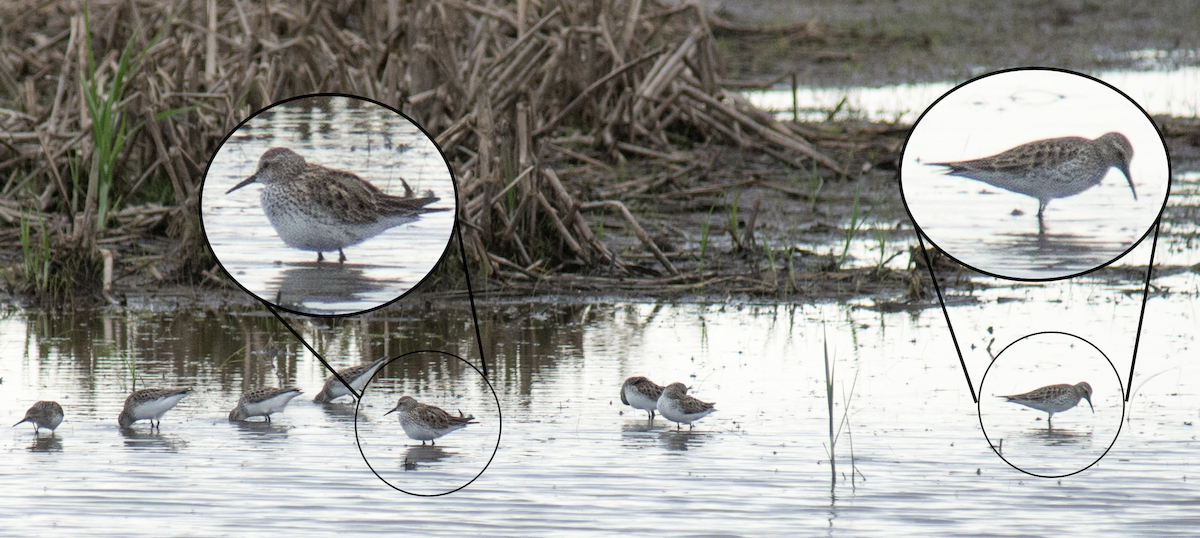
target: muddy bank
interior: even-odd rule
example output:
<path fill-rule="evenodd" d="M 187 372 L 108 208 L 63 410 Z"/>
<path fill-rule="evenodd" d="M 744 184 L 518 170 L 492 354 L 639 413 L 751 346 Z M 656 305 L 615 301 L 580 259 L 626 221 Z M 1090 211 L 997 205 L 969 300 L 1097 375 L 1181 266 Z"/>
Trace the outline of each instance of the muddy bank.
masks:
<path fill-rule="evenodd" d="M 704 3 L 724 25 L 717 23 L 720 47 L 732 78 L 753 79 L 796 71 L 803 85 L 830 86 L 867 86 L 951 80 L 962 81 L 982 73 L 1014 67 L 1035 66 L 1059 67 L 1088 73 L 1114 69 L 1164 69 L 1200 65 L 1200 36 L 1195 31 L 1200 9 L 1195 3 L 1160 1 L 1132 3 L 1109 0 L 986 3 L 933 1 L 895 2 L 890 0 L 787 2 L 768 0 L 733 2 L 709 0 Z M 748 31 L 765 28 L 777 29 L 769 32 Z"/>

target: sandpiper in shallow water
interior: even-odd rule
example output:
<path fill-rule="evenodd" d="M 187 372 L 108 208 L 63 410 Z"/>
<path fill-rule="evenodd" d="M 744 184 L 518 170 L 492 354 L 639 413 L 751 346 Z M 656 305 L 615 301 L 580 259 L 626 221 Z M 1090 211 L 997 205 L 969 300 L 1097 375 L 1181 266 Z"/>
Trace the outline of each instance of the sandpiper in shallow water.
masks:
<path fill-rule="evenodd" d="M 1124 175 L 1136 201 L 1137 196 L 1129 168 L 1134 151 L 1129 139 L 1121 133 L 1110 132 L 1094 140 L 1078 137 L 1051 138 L 1027 143 L 989 157 L 964 161 L 929 163 L 930 165 L 949 167 L 948 174 L 981 181 L 1002 189 L 1036 198 L 1039 202 L 1038 212 L 1039 232 L 1044 232 L 1043 213 L 1050 200 L 1073 196 L 1099 184 L 1107 174 L 1109 168 L 1116 168 Z"/>
<path fill-rule="evenodd" d="M 230 422 L 239 422 L 255 416 L 264 416 L 267 422 L 271 422 L 271 414 L 282 411 L 291 400 L 303 392 L 297 388 L 285 388 L 263 387 L 244 392 L 240 398 L 236 407 L 230 412 L 228 417 Z"/>
<path fill-rule="evenodd" d="M 402 396 L 392 410 L 388 411 L 385 416 L 394 412 L 398 412 L 400 423 L 405 432 L 411 439 L 421 440 L 423 446 L 427 440 L 436 445 L 435 439 L 462 428 L 469 424 L 475 424 L 473 415 L 463 416 L 459 410 L 459 416 L 455 416 L 435 406 L 420 403 L 410 396 Z"/>
<path fill-rule="evenodd" d="M 690 430 L 693 422 L 702 418 L 715 411 L 714 403 L 704 402 L 687 394 L 688 388 L 682 383 L 676 382 L 665 387 L 657 403 L 658 412 L 668 420 L 676 422 L 679 427 L 684 423 L 688 423 Z"/>
<path fill-rule="evenodd" d="M 52 433 L 62 421 L 64 417 L 64 413 L 62 408 L 57 402 L 51 401 L 38 401 L 29 408 L 23 419 L 19 422 L 13 425 L 14 427 L 22 423 L 29 422 L 33 423 L 35 428 L 35 435 L 39 433 L 39 428 L 45 428 L 50 429 Z"/>
<path fill-rule="evenodd" d="M 346 368 L 337 371 L 338 375 L 353 387 L 354 391 L 360 394 L 367 382 L 386 361 L 386 357 L 369 364 L 359 365 Z M 312 400 L 316 403 L 328 403 L 337 398 L 348 395 L 354 396 L 341 381 L 335 375 L 329 375 L 322 389 Z"/>
<path fill-rule="evenodd" d="M 309 163 L 302 156 L 287 148 L 270 148 L 261 156 L 255 173 L 226 192 L 231 193 L 254 182 L 262 183 L 261 202 L 264 212 L 281 239 L 290 247 L 318 252 L 318 261 L 324 261 L 322 251 L 339 251 L 339 263 L 346 260 L 343 248 L 361 243 L 393 227 L 415 221 L 420 214 L 447 209 L 424 207 L 439 200 L 429 192 L 423 197 L 413 197 L 405 182 L 405 197 L 389 195 L 352 173 Z"/>
<path fill-rule="evenodd" d="M 624 381 L 621 391 L 621 400 L 623 404 L 647 411 L 650 421 L 654 418 L 658 400 L 662 393 L 663 387 L 654 383 L 644 376 L 633 376 Z"/>
<path fill-rule="evenodd" d="M 1086 399 L 1094 414 L 1094 408 L 1090 399 L 1093 392 L 1089 383 L 1081 382 L 1075 385 L 1059 384 L 1045 386 L 1023 394 L 1004 396 L 999 396 L 1007 401 L 1016 403 L 1048 413 L 1048 427 L 1052 426 L 1051 422 L 1053 414 L 1068 410 L 1076 406 L 1081 399 Z"/>
<path fill-rule="evenodd" d="M 152 430 L 157 427 L 161 430 L 161 417 L 172 408 L 192 390 L 190 388 L 176 389 L 162 389 L 148 388 L 135 391 L 126 398 L 123 409 L 118 418 L 118 422 L 121 428 L 130 428 L 136 421 L 145 420 L 150 420 Z"/>

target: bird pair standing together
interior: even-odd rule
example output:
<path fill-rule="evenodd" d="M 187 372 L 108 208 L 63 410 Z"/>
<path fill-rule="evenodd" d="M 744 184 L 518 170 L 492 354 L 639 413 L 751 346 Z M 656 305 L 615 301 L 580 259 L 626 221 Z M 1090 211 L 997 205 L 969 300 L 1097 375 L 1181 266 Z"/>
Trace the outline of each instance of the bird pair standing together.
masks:
<path fill-rule="evenodd" d="M 622 403 L 648 412 L 648 419 L 653 420 L 656 411 L 669 420 L 677 423 L 680 428 L 683 423 L 688 423 L 690 430 L 692 423 L 715 411 L 714 403 L 704 402 L 687 394 L 688 387 L 682 383 L 676 382 L 664 387 L 657 385 L 644 376 L 635 376 L 627 379 L 622 386 L 621 395 Z"/>

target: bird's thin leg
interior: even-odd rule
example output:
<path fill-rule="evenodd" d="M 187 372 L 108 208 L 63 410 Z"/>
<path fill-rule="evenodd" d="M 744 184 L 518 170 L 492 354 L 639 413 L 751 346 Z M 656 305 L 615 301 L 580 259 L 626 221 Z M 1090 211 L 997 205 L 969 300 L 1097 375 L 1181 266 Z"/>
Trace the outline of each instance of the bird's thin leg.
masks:
<path fill-rule="evenodd" d="M 323 253 L 319 251 L 318 252 L 318 258 L 317 262 L 319 263 L 324 261 Z"/>
<path fill-rule="evenodd" d="M 341 248 L 338 249 L 339 254 L 339 258 L 338 262 L 340 263 L 344 263 L 347 259 L 343 252 Z"/>
<path fill-rule="evenodd" d="M 1044 222 L 1044 211 L 1047 205 L 1047 201 L 1039 200 L 1039 207 L 1037 215 L 1039 230 L 1039 235 L 1045 235 L 1046 229 Z"/>

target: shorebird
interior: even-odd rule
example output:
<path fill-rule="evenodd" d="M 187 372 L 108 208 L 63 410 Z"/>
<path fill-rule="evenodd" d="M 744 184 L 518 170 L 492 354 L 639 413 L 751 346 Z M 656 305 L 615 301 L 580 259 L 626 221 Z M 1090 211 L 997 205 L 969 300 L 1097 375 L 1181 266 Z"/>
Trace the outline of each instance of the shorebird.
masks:
<path fill-rule="evenodd" d="M 1132 145 L 1126 136 L 1117 132 L 1109 132 L 1094 140 L 1078 137 L 1064 137 L 1033 141 L 992 156 L 964 161 L 928 163 L 933 166 L 949 167 L 948 174 L 980 181 L 1005 190 L 1035 198 L 1039 203 L 1038 211 L 1039 233 L 1045 233 L 1043 217 L 1044 211 L 1050 200 L 1073 196 L 1099 184 L 1106 175 L 1109 168 L 1115 167 L 1124 175 L 1136 201 L 1137 195 L 1129 168 L 1133 153 Z"/>
<path fill-rule="evenodd" d="M 264 416 L 267 422 L 271 422 L 271 414 L 282 411 L 291 400 L 302 393 L 298 388 L 284 388 L 264 387 L 244 392 L 240 398 L 235 408 L 229 412 L 229 422 L 239 422 L 255 416 Z"/>
<path fill-rule="evenodd" d="M 349 367 L 337 371 L 338 375 L 348 383 L 354 389 L 354 393 L 360 394 L 368 380 L 372 378 L 378 369 L 384 365 L 387 357 L 379 359 L 372 363 Z M 318 403 L 328 403 L 337 398 L 348 395 L 355 396 L 335 375 L 329 375 L 321 391 L 314 397 L 313 402 Z"/>
<path fill-rule="evenodd" d="M 39 433 L 39 428 L 46 428 L 51 430 L 52 434 L 57 427 L 62 421 L 64 417 L 64 413 L 62 408 L 57 402 L 51 401 L 38 401 L 30 407 L 22 420 L 12 426 L 14 427 L 22 423 L 29 422 L 33 423 L 35 428 L 35 435 Z"/>
<path fill-rule="evenodd" d="M 255 173 L 228 190 L 226 195 L 255 182 L 262 183 L 261 202 L 265 214 L 283 242 L 293 248 L 318 252 L 318 262 L 324 261 L 323 251 L 339 252 L 339 263 L 346 261 L 343 248 L 361 243 L 393 227 L 415 221 L 423 213 L 448 210 L 444 208 L 425 208 L 440 199 L 427 192 L 425 197 L 413 197 L 411 190 L 405 182 L 406 197 L 389 195 L 353 173 L 309 163 L 301 156 L 288 148 L 279 147 L 269 149 L 261 156 Z"/>
<path fill-rule="evenodd" d="M 649 421 L 654 419 L 657 403 L 663 391 L 663 387 L 654 383 L 644 376 L 634 376 L 625 380 L 621 390 L 621 399 L 622 403 L 648 412 Z"/>
<path fill-rule="evenodd" d="M 1075 407 L 1081 399 L 1086 399 L 1094 414 L 1094 408 L 1090 399 L 1093 392 L 1089 383 L 1081 382 L 1075 385 L 1059 384 L 1045 386 L 1023 394 L 1004 396 L 998 396 L 1009 401 L 1048 413 L 1048 427 L 1052 427 L 1051 419 L 1054 413 L 1059 413 Z"/>
<path fill-rule="evenodd" d="M 681 427 L 681 423 L 688 423 L 691 430 L 693 422 L 702 418 L 715 411 L 714 404 L 701 401 L 687 394 L 688 388 L 682 383 L 676 382 L 665 387 L 657 403 L 657 409 L 662 416 L 677 423 L 677 429 Z"/>
<path fill-rule="evenodd" d="M 460 410 L 458 416 L 454 416 L 435 406 L 420 403 L 410 396 L 403 396 L 398 401 L 397 405 L 383 416 L 396 412 L 399 414 L 399 421 L 406 434 L 412 439 L 421 441 L 424 446 L 426 439 L 435 445 L 435 439 L 474 423 L 472 415 L 463 416 Z"/>
<path fill-rule="evenodd" d="M 126 398 L 123 409 L 118 418 L 118 422 L 121 428 L 130 428 L 136 421 L 145 420 L 150 420 L 152 430 L 157 427 L 161 430 L 161 417 L 190 392 L 191 388 L 175 389 L 162 389 L 148 388 L 135 391 Z"/>

